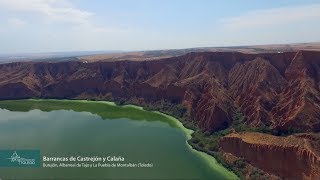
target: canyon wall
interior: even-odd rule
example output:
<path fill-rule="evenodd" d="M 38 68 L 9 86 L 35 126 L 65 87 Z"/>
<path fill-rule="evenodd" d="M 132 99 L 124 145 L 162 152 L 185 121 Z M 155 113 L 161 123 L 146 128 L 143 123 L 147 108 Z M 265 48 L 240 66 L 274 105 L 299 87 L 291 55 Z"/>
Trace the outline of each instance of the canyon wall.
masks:
<path fill-rule="evenodd" d="M 181 56 L 159 60 L 137 62 L 129 61 L 84 63 L 80 62 L 60 62 L 56 63 L 42 62 L 35 62 L 0 64 L 0 99 L 34 98 L 92 98 L 104 100 L 110 100 L 122 98 L 127 99 L 138 98 L 143 101 L 152 102 L 164 99 L 172 103 L 182 103 L 188 110 L 195 121 L 203 128 L 210 131 L 222 129 L 230 124 L 235 109 L 240 109 L 246 118 L 245 122 L 253 126 L 266 125 L 279 130 L 295 129 L 305 131 L 320 131 L 320 125 L 320 59 L 320 52 L 300 51 L 296 52 L 261 54 L 246 54 L 231 52 L 192 53 Z"/>
<path fill-rule="evenodd" d="M 43 98 L 54 98 L 112 100 L 127 100 L 136 101 L 140 104 L 160 102 L 164 100 L 173 104 L 181 104 L 186 108 L 194 122 L 198 124 L 200 128 L 211 132 L 227 128 L 232 123 L 234 114 L 239 111 L 245 116 L 243 123 L 253 127 L 264 126 L 277 131 L 320 132 L 320 52 L 301 51 L 295 52 L 255 54 L 245 54 L 234 52 L 207 52 L 191 53 L 181 56 L 151 61 L 131 61 L 99 62 L 85 63 L 77 61 L 63 62 L 31 62 L 0 64 L 0 99 Z M 256 135 L 267 140 L 263 142 L 248 141 L 253 136 L 231 134 L 222 139 L 220 144 L 222 150 L 244 158 L 254 165 L 268 172 L 291 179 L 306 179 L 318 176 L 319 166 L 319 155 L 308 144 L 314 142 L 302 137 L 294 136 L 279 140 L 269 135 Z M 299 142 L 298 146 L 286 142 L 293 139 Z"/>

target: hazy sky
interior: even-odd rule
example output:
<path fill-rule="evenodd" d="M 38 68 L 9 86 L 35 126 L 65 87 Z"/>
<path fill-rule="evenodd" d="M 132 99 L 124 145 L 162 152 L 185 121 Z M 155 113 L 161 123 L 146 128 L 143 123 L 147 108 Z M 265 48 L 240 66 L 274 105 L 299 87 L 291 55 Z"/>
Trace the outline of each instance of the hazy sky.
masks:
<path fill-rule="evenodd" d="M 305 42 L 311 42 L 320 41 L 320 0 L 218 0 L 84 0 L 0 0 L 0 53 L 76 51 L 87 50 L 142 50 L 218 46 L 225 46 Z"/>

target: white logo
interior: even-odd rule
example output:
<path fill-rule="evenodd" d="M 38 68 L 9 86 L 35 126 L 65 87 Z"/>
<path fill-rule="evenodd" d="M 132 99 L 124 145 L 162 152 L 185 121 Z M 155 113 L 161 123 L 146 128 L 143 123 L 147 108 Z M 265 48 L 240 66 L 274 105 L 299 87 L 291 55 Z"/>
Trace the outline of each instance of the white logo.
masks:
<path fill-rule="evenodd" d="M 29 159 L 23 158 L 18 155 L 16 151 L 15 150 L 13 154 L 12 154 L 10 158 L 6 158 L 11 160 L 11 162 L 18 162 L 20 166 L 21 164 L 23 165 L 31 165 L 35 164 L 35 159 Z"/>

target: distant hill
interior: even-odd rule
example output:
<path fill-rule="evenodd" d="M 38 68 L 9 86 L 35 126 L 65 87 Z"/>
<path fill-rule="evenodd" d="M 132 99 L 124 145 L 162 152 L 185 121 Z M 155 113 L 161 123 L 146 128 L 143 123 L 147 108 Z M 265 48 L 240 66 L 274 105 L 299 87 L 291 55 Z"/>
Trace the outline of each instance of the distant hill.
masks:
<path fill-rule="evenodd" d="M 123 51 L 74 51 L 72 52 L 57 52 L 37 53 L 26 53 L 6 54 L 0 54 L 0 63 L 16 62 L 29 61 L 49 61 L 47 60 L 59 61 L 78 60 L 76 57 L 81 56 L 92 55 L 99 54 L 104 53 L 102 54 L 119 53 Z"/>
<path fill-rule="evenodd" d="M 269 53 L 294 52 L 301 50 L 320 51 L 320 42 L 315 42 L 313 43 L 303 43 L 289 44 L 267 45 L 240 46 L 220 47 L 204 47 L 181 49 L 154 50 L 144 51 L 130 51 L 132 52 L 124 51 L 85 51 L 63 52 L 34 53 L 7 54 L 0 54 L 0 63 L 32 61 L 80 61 L 84 62 L 107 61 L 119 61 L 123 60 L 138 61 L 153 60 L 166 58 L 180 56 L 192 52 L 239 52 L 248 54 Z"/>
<path fill-rule="evenodd" d="M 166 58 L 170 57 L 179 56 L 192 52 L 239 52 L 248 54 L 269 53 L 292 52 L 296 52 L 300 50 L 320 51 L 320 42 L 316 42 L 314 43 L 304 43 L 290 44 L 268 45 L 242 46 L 222 47 L 204 47 L 184 49 L 174 49 L 162 50 L 142 51 L 130 52 L 118 53 L 100 54 L 84 56 L 77 57 L 83 61 L 111 61 L 126 60 L 137 61 L 152 60 Z"/>

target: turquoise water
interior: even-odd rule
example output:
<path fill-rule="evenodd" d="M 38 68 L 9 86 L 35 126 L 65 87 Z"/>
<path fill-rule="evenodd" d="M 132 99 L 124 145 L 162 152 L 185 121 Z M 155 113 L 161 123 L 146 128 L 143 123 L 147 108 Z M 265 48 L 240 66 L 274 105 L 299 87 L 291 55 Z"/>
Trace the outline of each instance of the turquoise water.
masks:
<path fill-rule="evenodd" d="M 173 118 L 153 112 L 148 112 L 135 107 L 120 107 L 105 103 L 95 102 L 60 101 L 41 101 L 27 100 L 23 101 L 0 101 L 0 149 L 40 149 L 41 155 L 46 157 L 95 156 L 104 157 L 109 156 L 124 157 L 124 164 L 133 163 L 149 164 L 150 167 L 124 167 L 66 168 L 62 167 L 48 168 L 43 167 L 37 168 L 0 168 L 0 178 L 46 178 L 65 178 L 86 179 L 90 178 L 105 179 L 233 179 L 237 177 L 215 162 L 214 159 L 203 153 L 198 152 L 189 147 L 186 141 L 189 135 L 181 127 L 181 123 L 177 122 Z M 60 102 L 59 106 L 51 106 L 53 102 Z M 121 115 L 116 117 L 114 111 Z M 135 114 L 131 119 L 128 115 Z M 83 112 L 81 107 L 88 110 Z M 112 118 L 108 118 L 108 112 Z M 121 110 L 113 108 L 122 108 Z"/>

